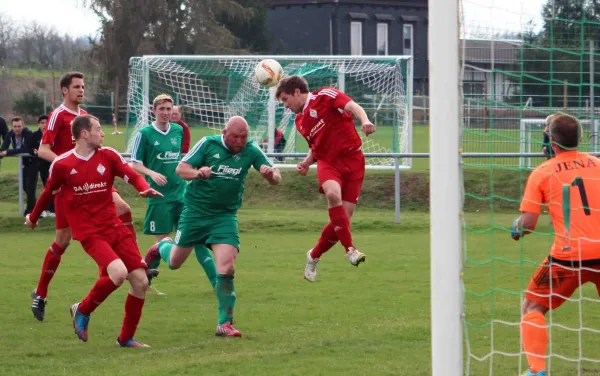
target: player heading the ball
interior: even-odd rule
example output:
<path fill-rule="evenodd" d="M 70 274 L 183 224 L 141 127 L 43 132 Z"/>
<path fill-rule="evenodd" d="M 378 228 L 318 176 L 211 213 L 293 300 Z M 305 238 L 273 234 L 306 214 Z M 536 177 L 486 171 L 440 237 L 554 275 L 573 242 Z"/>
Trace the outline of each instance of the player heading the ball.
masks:
<path fill-rule="evenodd" d="M 296 128 L 308 143 L 310 149 L 307 157 L 297 165 L 297 172 L 302 175 L 306 175 L 311 164 L 317 162 L 317 177 L 320 184 L 320 191 L 327 197 L 330 222 L 325 226 L 315 247 L 306 253 L 307 262 L 304 273 L 305 279 L 312 282 L 316 281 L 317 265 L 321 256 L 335 245 L 339 240 L 344 248 L 349 261 L 352 265 L 356 266 L 365 261 L 365 255 L 357 250 L 354 245 L 350 228 L 350 221 L 359 198 L 365 171 L 365 159 L 362 150 L 362 141 L 356 129 L 352 115 L 356 116 L 362 124 L 362 129 L 367 137 L 375 131 L 375 127 L 370 121 L 363 108 L 342 92 L 327 86 L 310 93 L 307 81 L 299 76 L 289 76 L 281 80 L 276 91 L 276 98 L 282 102 L 285 107 L 296 114 L 295 120 Z"/>

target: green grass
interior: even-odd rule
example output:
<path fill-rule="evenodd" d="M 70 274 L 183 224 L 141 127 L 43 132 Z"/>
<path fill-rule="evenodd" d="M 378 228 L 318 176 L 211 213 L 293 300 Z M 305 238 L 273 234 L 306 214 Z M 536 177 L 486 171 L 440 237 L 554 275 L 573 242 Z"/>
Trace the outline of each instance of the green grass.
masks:
<path fill-rule="evenodd" d="M 150 295 L 144 309 L 144 315 L 136 337 L 152 345 L 152 349 L 131 351 L 115 348 L 113 344 L 121 323 L 126 288 L 119 289 L 92 315 L 89 343 L 81 343 L 73 334 L 67 308 L 86 294 L 96 277 L 96 266 L 75 241 L 69 249 L 51 287 L 46 322 L 36 322 L 29 311 L 29 292 L 35 285 L 45 249 L 53 239 L 52 220 L 44 220 L 40 228 L 32 232 L 21 227 L 19 218 L 5 216 L 0 235 L 5 246 L 0 263 L 2 288 L 3 315 L 6 323 L 0 348 L 0 375 L 64 375 L 84 371 L 91 375 L 181 375 L 185 374 L 272 375 L 430 375 L 429 226 L 427 214 L 415 212 L 404 215 L 402 225 L 393 224 L 391 211 L 362 209 L 357 212 L 353 226 L 355 240 L 368 255 L 368 262 L 355 269 L 347 263 L 339 245 L 325 256 L 319 266 L 318 282 L 311 284 L 302 279 L 305 251 L 313 246 L 322 225 L 327 219 L 325 209 L 295 209 L 292 216 L 289 209 L 249 205 L 239 213 L 242 248 L 236 267 L 237 306 L 236 325 L 245 334 L 241 339 L 225 340 L 213 337 L 217 314 L 215 296 L 193 256 L 178 272 L 164 269 L 155 284 L 166 296 Z M 474 230 L 467 233 L 468 250 L 464 278 L 467 291 L 465 308 L 471 352 L 480 358 L 488 355 L 493 347 L 496 352 L 520 353 L 518 328 L 495 321 L 519 322 L 520 292 L 534 269 L 534 264 L 547 254 L 548 238 L 542 234 L 532 236 L 521 243 L 510 240 L 507 230 L 498 228 L 485 233 L 491 222 L 497 226 L 509 223 L 513 215 L 467 214 L 467 222 Z M 552 327 L 553 351 L 564 356 L 578 357 L 578 339 L 575 333 Z M 553 323 L 574 327 L 579 326 L 578 305 L 574 301 L 553 313 Z M 494 354 L 492 367 L 494 375 L 518 374 L 519 358 Z M 592 302 L 583 302 L 584 326 L 596 328 L 600 319 L 600 314 Z M 600 342 L 597 334 L 583 332 L 583 355 L 594 358 Z M 552 370 L 559 374 L 576 374 L 575 364 L 552 357 Z M 491 361 L 478 362 L 471 358 L 470 375 L 488 374 Z M 142 218 L 144 206 L 133 200 L 134 218 Z M 153 242 L 149 236 L 140 235 L 140 249 L 145 250 Z M 3 202 L 0 208 L 4 213 L 13 211 L 16 204 Z M 584 297 L 594 298 L 595 288 L 583 288 Z M 547 218 L 542 216 L 540 232 L 548 231 Z M 584 369 L 599 370 L 594 364 L 583 364 Z"/>
<path fill-rule="evenodd" d="M 64 375 L 83 372 L 90 375 L 307 375 L 430 375 L 430 289 L 428 160 L 415 160 L 415 171 L 402 173 L 402 222 L 394 225 L 393 176 L 389 171 L 369 171 L 353 223 L 354 240 L 368 256 L 367 264 L 351 268 L 338 245 L 320 262 L 318 281 L 312 285 L 302 279 L 305 251 L 313 246 L 327 218 L 324 199 L 317 193 L 314 172 L 306 179 L 286 170 L 281 187 L 269 187 L 254 173 L 249 174 L 244 205 L 239 214 L 242 248 L 236 267 L 237 304 L 235 318 L 244 338 L 225 341 L 214 336 L 217 314 L 216 301 L 203 272 L 193 257 L 178 271 L 163 270 L 155 285 L 165 296 L 149 295 L 136 338 L 154 347 L 143 351 L 126 351 L 113 347 L 121 323 L 126 289 L 122 287 L 95 312 L 90 323 L 90 342 L 82 343 L 74 336 L 67 309 L 86 294 L 98 274 L 94 263 L 74 240 L 52 284 L 46 322 L 35 322 L 29 310 L 31 289 L 36 285 L 43 256 L 54 235 L 53 220 L 44 218 L 35 232 L 23 228 L 21 218 L 17 217 L 15 159 L 4 158 L 0 178 L 0 236 L 3 246 L 0 261 L 0 298 L 5 325 L 0 343 L 0 375 Z M 542 215 L 537 233 L 515 243 L 508 233 L 527 173 L 523 171 L 511 171 L 500 165 L 465 169 L 466 202 L 465 261 L 464 273 L 466 334 L 465 349 L 473 356 L 464 358 L 471 375 L 516 375 L 526 365 L 525 357 L 501 355 L 520 353 L 519 334 L 520 307 L 524 290 L 537 264 L 547 255 L 551 240 L 548 216 Z M 577 360 L 580 356 L 597 359 L 600 339 L 593 331 L 566 330 L 556 326 L 600 328 L 596 289 L 587 285 L 573 296 L 584 300 L 568 302 L 552 314 L 551 353 Z M 134 211 L 142 253 L 153 243 L 151 237 L 140 234 L 146 203 L 120 181 L 117 186 Z M 578 375 L 578 364 L 552 356 L 552 374 Z M 415 127 L 414 151 L 428 151 L 427 127 Z M 106 144 L 123 151 L 124 136 L 113 136 L 107 126 Z M 581 362 L 581 376 L 600 373 L 598 364 Z M 212 131 L 194 128 L 193 141 Z"/>

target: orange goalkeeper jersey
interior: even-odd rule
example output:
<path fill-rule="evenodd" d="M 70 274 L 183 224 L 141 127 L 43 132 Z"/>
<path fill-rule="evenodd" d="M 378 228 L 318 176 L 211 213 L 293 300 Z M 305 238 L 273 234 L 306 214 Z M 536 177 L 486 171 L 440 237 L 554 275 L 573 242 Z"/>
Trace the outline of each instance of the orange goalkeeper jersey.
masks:
<path fill-rule="evenodd" d="M 600 259 L 600 159 L 590 155 L 576 151 L 566 151 L 543 163 L 532 172 L 528 179 L 520 208 L 520 212 L 540 213 L 543 205 L 547 207 L 551 217 L 555 233 L 555 238 L 551 250 L 551 257 L 563 260 L 581 260 Z M 568 188 L 569 201 L 570 235 L 565 225 L 565 218 L 563 200 L 564 195 L 563 188 L 566 184 Z"/>

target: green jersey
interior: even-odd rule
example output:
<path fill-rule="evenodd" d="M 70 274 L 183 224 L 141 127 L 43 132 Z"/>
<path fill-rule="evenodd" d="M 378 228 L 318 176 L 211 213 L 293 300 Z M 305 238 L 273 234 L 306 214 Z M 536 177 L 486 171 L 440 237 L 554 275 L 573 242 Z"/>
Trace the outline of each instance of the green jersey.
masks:
<path fill-rule="evenodd" d="M 224 213 L 235 214 L 242 204 L 242 199 L 246 178 L 250 167 L 260 170 L 261 165 L 274 166 L 260 148 L 256 146 L 252 140 L 248 141 L 246 146 L 240 153 L 233 153 L 226 147 L 222 135 L 203 137 L 182 160 L 197 169 L 205 166 L 211 168 L 212 173 L 209 179 L 195 179 L 188 184 L 184 195 L 185 216 L 195 213 L 202 217 L 207 214 Z"/>
<path fill-rule="evenodd" d="M 183 129 L 179 124 L 169 123 L 169 127 L 166 131 L 162 131 L 152 124 L 142 128 L 138 132 L 134 137 L 131 158 L 134 161 L 141 163 L 147 168 L 161 174 L 167 178 L 167 185 L 160 186 L 153 181 L 149 176 L 146 176 L 146 180 L 150 186 L 164 195 L 164 197 L 147 198 L 148 204 L 177 201 L 181 201 L 186 184 L 184 180 L 175 173 L 176 168 L 181 159 L 181 148 L 183 136 Z"/>

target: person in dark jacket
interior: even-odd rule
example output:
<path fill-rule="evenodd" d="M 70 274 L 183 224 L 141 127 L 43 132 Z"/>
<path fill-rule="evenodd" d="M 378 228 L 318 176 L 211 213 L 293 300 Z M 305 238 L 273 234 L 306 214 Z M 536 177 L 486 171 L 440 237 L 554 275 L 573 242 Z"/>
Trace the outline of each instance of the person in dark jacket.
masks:
<path fill-rule="evenodd" d="M 8 131 L 8 127 L 6 122 L 4 118 L 0 116 L 0 140 L 4 140 Z"/>
<path fill-rule="evenodd" d="M 42 138 L 44 132 L 45 132 L 48 119 L 48 115 L 41 115 L 38 119 L 38 125 L 39 127 L 37 131 L 33 133 L 32 141 L 31 146 L 35 155 L 37 155 Z M 37 157 L 39 176 L 41 178 L 44 188 L 49 176 L 49 169 L 51 164 L 52 163 L 42 158 Z M 54 210 L 54 202 L 52 201 L 47 210 L 42 213 L 42 217 L 46 217 L 48 216 L 55 217 Z"/>
<path fill-rule="evenodd" d="M 35 205 L 36 201 L 37 171 L 37 160 L 31 147 L 33 132 L 24 126 L 23 118 L 15 117 L 11 120 L 12 130 L 7 133 L 0 148 L 0 153 L 3 157 L 12 156 L 25 153 L 32 156 L 22 158 L 23 165 L 22 172 L 24 190 L 27 196 L 27 206 L 24 215 L 30 214 Z M 8 148 L 12 146 L 12 150 Z"/>

